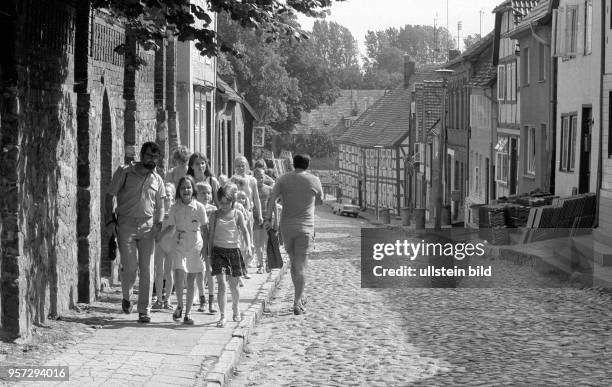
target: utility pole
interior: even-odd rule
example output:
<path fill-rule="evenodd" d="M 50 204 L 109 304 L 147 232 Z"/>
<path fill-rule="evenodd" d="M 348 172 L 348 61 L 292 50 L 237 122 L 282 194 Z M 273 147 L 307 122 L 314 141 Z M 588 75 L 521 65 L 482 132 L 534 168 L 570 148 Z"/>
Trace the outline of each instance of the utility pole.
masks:
<path fill-rule="evenodd" d="M 479 11 L 479 33 L 481 40 L 482 38 L 482 16 L 484 12 L 482 9 L 480 10 Z"/>

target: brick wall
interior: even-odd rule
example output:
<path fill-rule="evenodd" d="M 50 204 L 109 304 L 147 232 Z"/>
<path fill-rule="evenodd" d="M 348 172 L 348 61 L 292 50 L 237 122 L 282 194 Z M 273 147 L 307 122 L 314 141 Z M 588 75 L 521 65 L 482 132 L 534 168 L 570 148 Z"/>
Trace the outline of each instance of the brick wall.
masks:
<path fill-rule="evenodd" d="M 2 214 L 1 321 L 1 335 L 10 338 L 28 336 L 31 324 L 44 322 L 48 315 L 57 313 L 75 302 L 76 294 L 76 174 L 74 163 L 76 156 L 76 96 L 73 90 L 74 8 L 63 1 L 45 1 L 31 0 L 18 2 L 13 0 L 4 5 L 17 13 L 13 24 L 3 19 L 2 44 L 3 51 L 2 68 L 2 143 L 3 149 L 0 172 L 0 206 Z"/>
<path fill-rule="evenodd" d="M 105 192 L 114 170 L 127 159 L 131 159 L 143 143 L 159 138 L 154 94 L 155 62 L 153 53 L 143 51 L 132 41 L 130 53 L 145 60 L 141 67 L 130 66 L 113 49 L 127 40 L 124 29 L 103 12 L 91 12 L 88 1 L 56 0 L 6 0 L 0 9 L 0 41 L 3 54 L 0 58 L 0 193 L 0 336 L 8 338 L 28 337 L 32 324 L 42 322 L 50 315 L 59 315 L 78 301 L 91 302 L 99 289 L 100 270 L 104 265 L 106 236 L 101 223 Z M 175 103 L 170 99 L 169 108 Z"/>

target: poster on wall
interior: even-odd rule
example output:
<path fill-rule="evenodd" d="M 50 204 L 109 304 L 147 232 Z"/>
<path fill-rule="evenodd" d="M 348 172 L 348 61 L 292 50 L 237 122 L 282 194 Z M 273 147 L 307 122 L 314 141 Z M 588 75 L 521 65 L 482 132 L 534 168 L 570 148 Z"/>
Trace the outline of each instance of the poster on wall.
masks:
<path fill-rule="evenodd" d="M 263 147 L 265 142 L 265 127 L 263 126 L 256 126 L 253 128 L 252 143 L 253 147 Z"/>

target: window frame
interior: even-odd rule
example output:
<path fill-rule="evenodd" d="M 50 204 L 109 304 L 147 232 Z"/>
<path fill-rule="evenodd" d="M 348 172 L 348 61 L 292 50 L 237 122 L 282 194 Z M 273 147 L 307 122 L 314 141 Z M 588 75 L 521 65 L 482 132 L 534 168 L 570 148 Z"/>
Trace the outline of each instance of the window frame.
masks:
<path fill-rule="evenodd" d="M 577 5 L 567 5 L 565 17 L 566 17 L 565 32 L 565 54 L 571 56 L 575 56 L 577 53 L 578 38 L 577 34 L 578 30 L 578 23 L 579 11 Z"/>
<path fill-rule="evenodd" d="M 522 73 L 521 77 L 523 87 L 528 86 L 529 86 L 530 82 L 530 51 L 529 47 L 525 47 L 521 49 L 521 67 Z"/>
<path fill-rule="evenodd" d="M 506 86 L 505 85 L 506 81 L 505 76 L 505 65 L 503 64 L 499 64 L 501 65 L 498 65 L 497 88 L 497 98 L 500 102 L 505 100 L 505 90 Z"/>
<path fill-rule="evenodd" d="M 498 139 L 502 137 L 506 137 L 507 139 L 503 149 L 501 151 L 497 151 L 495 156 L 496 160 L 496 174 L 495 178 L 496 182 L 500 183 L 507 184 L 509 179 L 509 147 L 510 137 L 506 136 L 500 136 Z"/>
<path fill-rule="evenodd" d="M 592 0 L 586 0 L 584 4 L 585 4 L 585 10 L 584 41 L 584 55 L 590 55 L 592 52 L 592 44 L 593 22 L 593 7 Z"/>
<path fill-rule="evenodd" d="M 546 60 L 547 56 L 546 54 L 545 45 L 540 42 L 539 44 L 538 42 L 538 81 L 542 82 L 546 80 L 546 75 L 547 77 L 546 70 Z"/>
<path fill-rule="evenodd" d="M 525 173 L 529 175 L 536 175 L 536 165 L 537 149 L 536 145 L 537 145 L 536 137 L 537 133 L 536 131 L 536 127 L 532 126 L 527 126 L 526 146 L 525 169 Z"/>
<path fill-rule="evenodd" d="M 561 114 L 561 143 L 560 162 L 559 171 L 571 173 L 575 171 L 576 150 L 577 124 L 577 112 L 570 113 Z"/>

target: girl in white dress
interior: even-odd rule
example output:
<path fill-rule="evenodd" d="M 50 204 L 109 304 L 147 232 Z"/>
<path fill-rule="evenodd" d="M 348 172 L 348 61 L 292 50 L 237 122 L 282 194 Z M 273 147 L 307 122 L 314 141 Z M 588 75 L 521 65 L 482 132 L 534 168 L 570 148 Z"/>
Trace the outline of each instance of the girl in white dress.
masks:
<path fill-rule="evenodd" d="M 168 226 L 161 233 L 175 231 L 174 242 L 171 254 L 173 261 L 173 266 L 175 277 L 176 296 L 178 303 L 172 318 L 179 322 L 183 311 L 183 292 L 186 276 L 187 288 L 187 296 L 185 308 L 185 314 L 183 322 L 190 325 L 195 324 L 190 314 L 194 296 L 195 279 L 198 272 L 202 272 L 204 267 L 201 257 L 201 253 L 204 246 L 204 235 L 208 222 L 205 206 L 196 200 L 195 181 L 191 176 L 187 175 L 179 180 L 176 196 L 176 202 L 169 211 Z"/>

